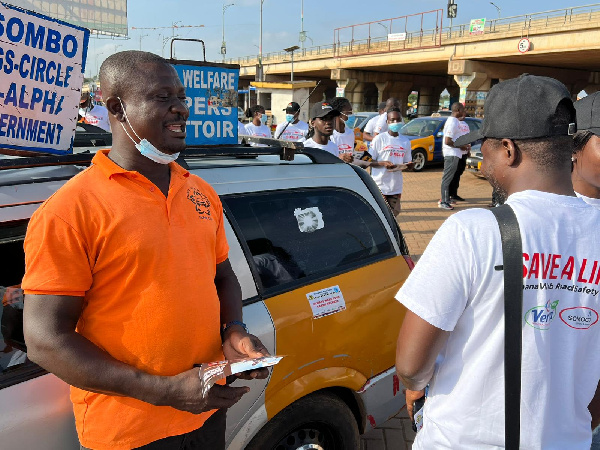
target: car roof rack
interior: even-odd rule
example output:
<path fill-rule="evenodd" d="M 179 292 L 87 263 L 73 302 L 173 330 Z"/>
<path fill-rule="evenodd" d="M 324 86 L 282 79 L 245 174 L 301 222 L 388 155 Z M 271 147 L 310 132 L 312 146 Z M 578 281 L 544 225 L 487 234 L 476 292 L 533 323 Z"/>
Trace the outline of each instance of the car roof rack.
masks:
<path fill-rule="evenodd" d="M 201 157 L 233 157 L 244 158 L 265 155 L 278 155 L 282 161 L 293 161 L 296 154 L 306 155 L 315 164 L 331 164 L 344 163 L 341 159 L 322 149 L 304 147 L 301 142 L 293 142 L 254 136 L 242 136 L 242 144 L 189 147 L 182 152 L 178 162 L 183 165 L 181 159 Z M 0 159 L 0 170 L 40 167 L 58 165 L 89 165 L 95 153 L 87 152 L 64 155 L 44 155 L 28 156 L 6 159 Z M 265 145 L 264 147 L 247 145 L 252 142 Z M 14 152 L 4 152 L 14 156 Z M 1 148 L 0 154 L 4 153 Z"/>

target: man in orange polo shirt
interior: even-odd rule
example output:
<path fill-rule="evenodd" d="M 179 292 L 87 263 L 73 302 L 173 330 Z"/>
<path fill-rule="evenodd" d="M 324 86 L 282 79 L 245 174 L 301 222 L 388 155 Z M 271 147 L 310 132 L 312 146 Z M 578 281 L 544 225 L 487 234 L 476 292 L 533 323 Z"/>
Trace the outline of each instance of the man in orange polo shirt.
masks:
<path fill-rule="evenodd" d="M 216 360 L 264 356 L 268 352 L 256 337 L 248 334 L 242 321 L 241 289 L 228 259 L 222 206 L 216 193 L 204 180 L 190 174 L 174 161 L 185 146 L 186 120 L 189 114 L 184 88 L 173 67 L 160 57 L 146 52 L 128 51 L 110 56 L 101 66 L 100 76 L 113 132 L 113 150 L 96 154 L 90 167 L 69 181 L 39 208 L 31 219 L 25 242 L 26 272 L 22 285 L 25 292 L 24 328 L 29 358 L 70 384 L 77 429 L 82 448 L 103 449 L 225 448 L 225 410 L 237 402 L 248 389 L 216 385 L 203 398 L 200 379 L 193 365 Z M 252 371 L 247 377 L 266 377 L 267 371 Z"/>

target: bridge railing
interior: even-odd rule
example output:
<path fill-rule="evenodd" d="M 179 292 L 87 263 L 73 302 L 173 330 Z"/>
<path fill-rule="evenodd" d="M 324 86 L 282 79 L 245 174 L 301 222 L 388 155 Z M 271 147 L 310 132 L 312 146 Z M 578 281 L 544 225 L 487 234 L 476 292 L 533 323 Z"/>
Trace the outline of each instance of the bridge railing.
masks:
<path fill-rule="evenodd" d="M 342 41 L 339 33 L 334 35 L 334 44 L 313 46 L 296 51 L 294 55 L 295 61 L 331 57 L 344 57 L 362 54 L 391 52 L 436 47 L 463 39 L 474 40 L 481 39 L 481 35 L 469 35 L 470 23 L 444 27 L 436 21 L 434 27 L 423 29 L 424 21 L 418 31 L 401 31 L 406 34 L 405 40 L 395 41 L 390 41 L 387 35 L 371 36 L 371 25 L 388 23 L 389 27 L 385 30 L 393 31 L 393 19 L 386 19 L 380 21 L 346 27 L 344 29 L 360 26 L 369 25 L 369 33 L 363 37 L 352 35 L 349 40 Z M 588 25 L 597 27 L 600 22 L 600 3 L 494 19 L 486 20 L 485 29 L 485 35 L 496 35 L 507 32 L 511 33 L 520 32 L 524 35 L 528 35 L 530 31 L 563 26 L 584 27 Z M 289 53 L 282 51 L 266 53 L 262 55 L 262 63 L 273 62 L 284 62 L 291 59 Z M 227 62 L 241 65 L 260 64 L 259 55 L 253 55 L 228 59 Z"/>

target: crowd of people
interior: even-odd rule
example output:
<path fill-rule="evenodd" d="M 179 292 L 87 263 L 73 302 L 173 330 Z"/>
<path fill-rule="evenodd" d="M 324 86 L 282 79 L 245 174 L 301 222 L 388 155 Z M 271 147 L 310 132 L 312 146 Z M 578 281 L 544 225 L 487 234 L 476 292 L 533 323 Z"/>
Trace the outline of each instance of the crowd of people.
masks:
<path fill-rule="evenodd" d="M 185 146 L 184 130 L 189 113 L 183 86 L 171 64 L 150 52 L 127 51 L 108 56 L 99 72 L 113 136 L 112 150 L 97 152 L 90 167 L 64 185 L 33 214 L 25 239 L 26 273 L 21 286 L 24 292 L 24 334 L 30 359 L 69 383 L 81 448 L 225 448 L 225 410 L 237 402 L 249 388 L 216 384 L 204 397 L 195 362 L 268 355 L 266 348 L 243 324 L 240 286 L 228 258 L 221 201 L 211 186 L 174 162 Z M 550 78 L 527 75 L 494 85 L 486 100 L 484 124 L 479 132 L 470 132 L 461 124 L 465 108 L 456 103 L 444 130 L 444 163 L 440 207 L 450 210 L 457 199 L 461 162 L 471 143 L 482 141 L 483 171 L 500 200 L 513 208 L 519 222 L 523 248 L 524 288 L 521 419 L 522 449 L 587 449 L 592 441 L 592 430 L 600 421 L 600 353 L 594 349 L 599 337 L 598 298 L 586 285 L 599 285 L 600 239 L 593 230 L 600 221 L 600 94 L 593 95 L 573 104 L 565 86 Z M 440 228 L 396 297 L 408 309 L 397 340 L 396 370 L 405 387 L 408 411 L 428 386 L 423 424 L 414 442 L 414 449 L 451 448 L 469 449 L 504 448 L 503 258 L 498 227 L 489 210 L 471 209 L 452 215 Z M 292 101 L 285 109 L 287 122 L 275 131 L 276 138 L 301 141 L 307 146 L 324 149 L 347 162 L 371 167 L 372 175 L 395 214 L 401 213 L 402 171 L 411 167 L 411 143 L 398 132 L 403 121 L 398 100 L 390 97 L 367 131 L 370 158 L 354 153 L 354 133 L 346 124 L 353 107 L 346 98 L 313 104 L 308 124 L 298 120 L 300 106 Z M 245 134 L 271 138 L 264 107 L 257 105 L 246 110 L 249 123 L 239 129 Z M 192 198 L 201 198 L 206 220 L 198 220 L 198 210 L 188 207 Z M 265 369 L 244 374 L 247 378 L 267 377 Z M 139 73 L 147 74 L 143 86 L 136 81 Z M 123 317 L 129 318 L 126 332 L 115 330 L 123 327 Z M 195 317 L 204 317 L 202 328 L 193 322 Z M 157 102 L 153 92 L 168 98 Z M 180 324 L 165 330 L 164 323 Z"/>

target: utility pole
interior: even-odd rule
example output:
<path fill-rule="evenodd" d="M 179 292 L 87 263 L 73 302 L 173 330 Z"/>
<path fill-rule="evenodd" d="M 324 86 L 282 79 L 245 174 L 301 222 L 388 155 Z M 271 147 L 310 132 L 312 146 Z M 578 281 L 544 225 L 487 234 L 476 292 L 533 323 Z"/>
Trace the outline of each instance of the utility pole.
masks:
<path fill-rule="evenodd" d="M 304 43 L 306 39 L 306 34 L 304 30 L 304 23 L 303 8 L 304 0 L 301 0 L 301 29 L 300 33 L 299 40 L 301 44 L 301 48 L 303 51 L 304 47 Z"/>
<path fill-rule="evenodd" d="M 301 48 L 298 46 L 291 46 L 293 47 L 286 48 L 283 50 L 291 54 L 291 80 L 289 81 L 293 82 L 294 80 L 294 52 Z"/>
<path fill-rule="evenodd" d="M 262 54 L 262 47 L 263 29 L 262 25 L 263 13 L 263 6 L 264 0 L 260 0 L 260 26 L 259 47 L 259 64 L 260 72 L 259 81 L 263 81 L 263 75 Z"/>
<path fill-rule="evenodd" d="M 141 52 L 142 48 L 142 40 L 143 38 L 149 36 L 146 34 L 140 34 L 139 39 L 140 40 L 139 45 L 139 49 Z"/>

